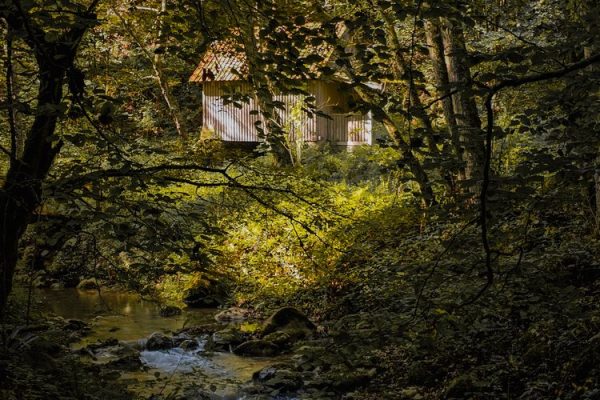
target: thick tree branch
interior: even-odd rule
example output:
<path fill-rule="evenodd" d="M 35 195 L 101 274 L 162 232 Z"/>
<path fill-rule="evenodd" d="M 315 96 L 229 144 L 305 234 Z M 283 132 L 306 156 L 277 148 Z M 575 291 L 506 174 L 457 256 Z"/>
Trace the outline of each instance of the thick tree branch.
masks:
<path fill-rule="evenodd" d="M 481 227 L 481 237 L 482 243 L 485 253 L 485 267 L 486 283 L 478 292 L 474 297 L 465 304 L 470 304 L 477 300 L 493 283 L 494 279 L 494 273 L 492 265 L 492 253 L 489 238 L 488 207 L 488 193 L 490 182 L 490 173 L 491 159 L 493 150 L 494 122 L 494 116 L 493 103 L 495 95 L 502 90 L 506 88 L 514 88 L 527 84 L 561 78 L 568 74 L 585 68 L 595 63 L 600 62 L 600 53 L 579 62 L 568 65 L 564 68 L 552 71 L 529 75 L 519 78 L 502 81 L 489 88 L 485 101 L 485 105 L 487 117 L 487 123 L 485 139 L 485 145 L 483 177 L 480 195 L 480 207 L 479 220 Z"/>

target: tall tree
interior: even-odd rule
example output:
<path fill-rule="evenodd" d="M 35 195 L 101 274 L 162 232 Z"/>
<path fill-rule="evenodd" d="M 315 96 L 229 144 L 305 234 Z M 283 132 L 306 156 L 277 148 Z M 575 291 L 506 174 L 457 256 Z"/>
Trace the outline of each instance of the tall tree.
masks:
<path fill-rule="evenodd" d="M 7 299 L 12 287 L 12 281 L 19 254 L 18 247 L 21 238 L 42 198 L 42 184 L 63 144 L 55 135 L 55 130 L 63 109 L 64 85 L 68 83 L 72 92 L 81 92 L 83 88 L 83 78 L 75 63 L 77 52 L 83 36 L 88 28 L 97 23 L 94 12 L 99 0 L 93 0 L 90 4 L 72 3 L 68 9 L 58 5 L 52 6 L 51 12 L 33 3 L 26 3 L 17 0 L 0 2 L 0 16 L 7 24 L 15 36 L 22 38 L 33 53 L 37 68 L 38 90 L 35 116 L 28 130 L 23 150 L 19 157 L 5 148 L 4 152 L 11 155 L 0 198 L 0 312 L 4 309 Z M 13 135 L 11 142 L 15 140 Z"/>
<path fill-rule="evenodd" d="M 459 19 L 443 17 L 440 23 L 441 33 L 448 79 L 452 99 L 454 114 L 465 152 L 465 159 L 466 163 L 465 174 L 467 179 L 479 178 L 483 162 L 483 137 L 481 123 L 473 91 L 469 56 L 465 43 L 463 28 Z"/>

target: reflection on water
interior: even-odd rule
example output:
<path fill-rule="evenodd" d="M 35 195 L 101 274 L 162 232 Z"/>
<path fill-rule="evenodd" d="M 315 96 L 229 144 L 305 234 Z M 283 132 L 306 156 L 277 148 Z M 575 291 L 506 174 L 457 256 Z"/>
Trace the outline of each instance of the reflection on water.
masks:
<path fill-rule="evenodd" d="M 165 318 L 159 315 L 159 307 L 156 303 L 142 300 L 138 295 L 110 290 L 102 291 L 100 296 L 97 291 L 81 291 L 76 289 L 48 290 L 38 290 L 36 297 L 44 310 L 68 319 L 79 319 L 91 323 L 91 332 L 78 343 L 73 345 L 74 350 L 103 339 L 114 338 L 126 342 L 141 342 L 154 332 L 173 332 L 185 326 L 214 322 L 213 317 L 216 311 L 199 309 L 184 310 L 179 316 Z M 255 358 L 240 357 L 230 353 L 214 353 L 209 356 L 202 353 L 204 342 L 200 340 L 198 350 L 186 351 L 180 348 L 157 351 L 149 351 L 145 350 L 140 353 L 140 359 L 147 368 L 131 372 L 121 371 L 121 382 L 126 383 L 129 389 L 143 399 L 160 393 L 159 399 L 179 391 L 199 390 L 206 395 L 206 389 L 210 394 L 207 398 L 222 399 L 243 399 L 239 386 L 250 379 L 253 373 L 281 359 Z M 114 346 L 99 350 L 96 354 L 97 362 L 104 363 L 115 359 Z"/>
<path fill-rule="evenodd" d="M 51 290 L 39 290 L 37 297 L 45 310 L 66 318 L 80 319 L 92 323 L 93 327 L 93 341 L 114 338 L 125 341 L 134 340 L 146 337 L 155 332 L 172 332 L 186 326 L 212 322 L 215 310 L 198 309 L 184 310 L 181 315 L 166 318 L 159 315 L 159 307 L 156 303 L 144 300 L 135 294 L 111 290 L 102 291 L 100 295 L 97 291 L 83 291 L 75 289 Z M 90 342 L 89 337 L 86 342 Z"/>

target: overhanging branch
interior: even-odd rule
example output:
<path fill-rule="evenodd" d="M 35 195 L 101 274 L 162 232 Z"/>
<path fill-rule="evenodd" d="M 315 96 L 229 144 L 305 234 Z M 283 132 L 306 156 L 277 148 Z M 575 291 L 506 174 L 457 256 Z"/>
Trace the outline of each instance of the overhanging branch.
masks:
<path fill-rule="evenodd" d="M 492 266 L 492 252 L 489 239 L 488 209 L 487 205 L 488 193 L 490 182 L 490 176 L 491 160 L 493 149 L 494 114 L 493 103 L 495 95 L 505 88 L 515 88 L 527 84 L 561 78 L 568 74 L 585 68 L 600 61 L 600 53 L 579 62 L 568 65 L 560 69 L 508 80 L 502 81 L 487 89 L 487 95 L 485 101 L 485 105 L 487 117 L 487 122 L 485 142 L 483 177 L 480 195 L 480 205 L 479 220 L 481 227 L 481 238 L 485 254 L 485 266 L 486 282 L 474 297 L 464 304 L 470 304 L 477 300 L 493 283 L 494 279 L 494 272 Z"/>

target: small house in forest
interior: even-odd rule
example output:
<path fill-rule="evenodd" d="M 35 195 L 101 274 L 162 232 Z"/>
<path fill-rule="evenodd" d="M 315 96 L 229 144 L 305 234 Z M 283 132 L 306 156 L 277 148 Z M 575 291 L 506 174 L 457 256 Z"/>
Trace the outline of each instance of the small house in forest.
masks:
<path fill-rule="evenodd" d="M 245 56 L 230 43 L 223 41 L 214 43 L 204 55 L 189 81 L 202 84 L 202 100 L 203 130 L 211 132 L 215 137 L 227 142 L 254 143 L 261 141 L 255 123 L 262 118 L 256 112 L 259 108 L 252 92 L 252 85 L 241 77 L 246 76 L 248 70 Z M 351 112 L 352 94 L 347 90 L 341 90 L 339 83 L 316 79 L 298 83 L 313 98 L 318 113 L 309 113 L 302 105 L 305 94 L 280 92 L 274 95 L 274 100 L 284 105 L 278 112 L 284 130 L 292 139 L 307 142 L 330 142 L 331 144 L 348 146 L 372 143 L 372 119 L 370 114 Z M 238 102 L 227 99 L 233 96 L 244 97 L 244 101 Z"/>

